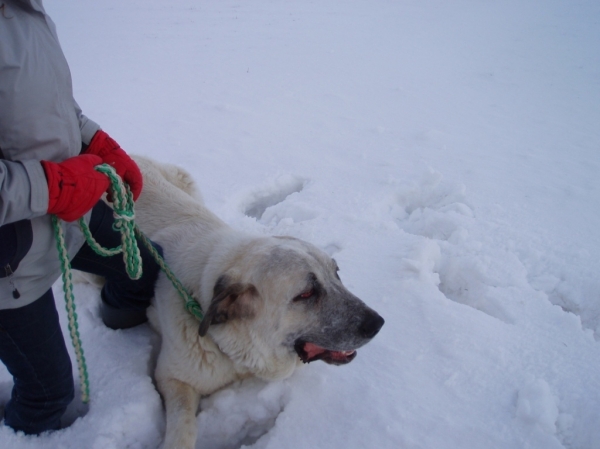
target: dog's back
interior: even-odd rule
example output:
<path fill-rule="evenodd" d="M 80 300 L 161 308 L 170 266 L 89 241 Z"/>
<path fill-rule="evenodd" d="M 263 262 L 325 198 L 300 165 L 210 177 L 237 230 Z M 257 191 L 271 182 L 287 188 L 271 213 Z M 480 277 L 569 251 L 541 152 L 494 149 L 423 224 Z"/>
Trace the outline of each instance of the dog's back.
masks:
<path fill-rule="evenodd" d="M 133 158 L 138 165 L 143 175 L 144 183 L 142 193 L 136 203 L 136 221 L 143 232 L 151 238 L 157 232 L 167 227 L 177 221 L 192 219 L 197 222 L 202 220 L 217 226 L 227 226 L 211 212 L 204 208 L 202 197 L 189 173 L 180 167 L 170 164 L 157 162 L 148 158 L 136 155 Z"/>

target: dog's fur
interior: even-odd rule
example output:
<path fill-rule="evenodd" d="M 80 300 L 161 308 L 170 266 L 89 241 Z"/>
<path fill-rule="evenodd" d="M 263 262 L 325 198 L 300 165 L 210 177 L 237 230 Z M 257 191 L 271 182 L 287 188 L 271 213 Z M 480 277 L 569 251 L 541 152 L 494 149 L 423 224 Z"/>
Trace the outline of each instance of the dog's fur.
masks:
<path fill-rule="evenodd" d="M 168 279 L 162 273 L 157 282 L 154 301 L 148 312 L 149 321 L 162 337 L 155 375 L 158 388 L 164 400 L 167 418 L 165 448 L 193 448 L 196 440 L 196 413 L 201 395 L 208 395 L 230 383 L 249 376 L 270 380 L 287 377 L 302 363 L 320 359 L 333 364 L 346 364 L 354 358 L 356 349 L 369 341 L 383 325 L 383 319 L 345 288 L 337 274 L 337 265 L 329 256 L 309 243 L 294 238 L 253 236 L 234 230 L 205 208 L 189 174 L 177 167 L 135 157 L 144 177 L 144 190 L 136 205 L 136 220 L 143 232 L 163 247 L 167 263 L 202 307 L 206 317 L 201 323 L 184 309 L 184 303 Z"/>

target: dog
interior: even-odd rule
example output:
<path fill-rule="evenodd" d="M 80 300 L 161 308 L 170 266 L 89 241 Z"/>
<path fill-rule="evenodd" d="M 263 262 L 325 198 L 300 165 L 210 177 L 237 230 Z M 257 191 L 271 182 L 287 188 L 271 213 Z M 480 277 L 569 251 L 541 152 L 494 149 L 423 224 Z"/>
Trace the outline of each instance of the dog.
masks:
<path fill-rule="evenodd" d="M 136 222 L 144 233 L 163 247 L 166 262 L 205 312 L 200 322 L 185 309 L 184 302 L 165 275 L 161 274 L 156 284 L 155 297 L 148 311 L 149 322 L 162 339 L 155 371 L 155 380 L 166 410 L 166 433 L 164 443 L 166 449 L 186 449 L 195 447 L 197 435 L 196 414 L 201 396 L 208 395 L 235 381 L 254 376 L 267 380 L 281 379 L 291 375 L 302 364 L 319 360 L 336 365 L 347 364 L 355 358 L 357 349 L 371 340 L 385 323 L 383 318 L 345 288 L 340 279 L 336 262 L 317 247 L 296 238 L 255 236 L 233 229 L 205 207 L 190 175 L 181 168 L 136 155 L 135 160 L 143 174 L 144 189 L 136 204 Z"/>

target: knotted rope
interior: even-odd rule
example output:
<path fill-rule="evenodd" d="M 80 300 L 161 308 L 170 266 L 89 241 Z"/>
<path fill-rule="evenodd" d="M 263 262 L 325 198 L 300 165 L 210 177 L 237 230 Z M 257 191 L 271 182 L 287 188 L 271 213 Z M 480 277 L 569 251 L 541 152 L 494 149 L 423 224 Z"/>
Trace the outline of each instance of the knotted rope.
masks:
<path fill-rule="evenodd" d="M 136 240 L 136 235 L 148 249 L 157 263 L 185 302 L 185 309 L 200 321 L 204 318 L 199 303 L 188 293 L 150 241 L 135 224 L 134 203 L 132 193 L 113 168 L 106 164 L 96 166 L 96 170 L 108 176 L 111 182 L 111 193 L 115 222 L 113 226 L 114 230 L 121 233 L 121 245 L 115 248 L 109 249 L 103 247 L 94 239 L 88 226 L 82 217 L 78 222 L 88 244 L 97 254 L 107 257 L 122 253 L 127 273 L 131 279 L 139 279 L 143 272 L 140 252 Z M 58 218 L 53 215 L 52 219 L 57 245 L 61 267 L 66 310 L 67 310 L 69 331 L 77 359 L 83 403 L 89 403 L 89 381 L 85 357 L 78 328 L 77 314 L 75 308 L 72 280 L 71 269 L 63 231 Z"/>

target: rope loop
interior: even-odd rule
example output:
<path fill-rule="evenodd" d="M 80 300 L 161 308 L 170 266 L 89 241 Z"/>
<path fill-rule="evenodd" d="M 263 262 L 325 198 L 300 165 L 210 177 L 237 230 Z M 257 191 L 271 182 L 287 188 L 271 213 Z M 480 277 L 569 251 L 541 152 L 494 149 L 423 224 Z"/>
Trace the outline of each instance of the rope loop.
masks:
<path fill-rule="evenodd" d="M 116 172 L 114 168 L 107 164 L 103 164 L 94 168 L 98 171 L 105 174 L 111 182 L 111 190 L 110 194 L 113 204 L 113 213 L 115 220 L 113 227 L 114 230 L 121 233 L 121 245 L 115 248 L 109 249 L 103 248 L 92 236 L 88 226 L 83 218 L 79 219 L 79 224 L 91 248 L 98 254 L 107 257 L 122 253 L 127 273 L 131 279 L 136 280 L 140 278 L 143 273 L 139 249 L 135 240 L 134 205 L 133 197 L 129 188 L 121 179 Z"/>

